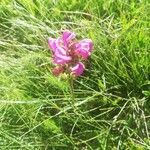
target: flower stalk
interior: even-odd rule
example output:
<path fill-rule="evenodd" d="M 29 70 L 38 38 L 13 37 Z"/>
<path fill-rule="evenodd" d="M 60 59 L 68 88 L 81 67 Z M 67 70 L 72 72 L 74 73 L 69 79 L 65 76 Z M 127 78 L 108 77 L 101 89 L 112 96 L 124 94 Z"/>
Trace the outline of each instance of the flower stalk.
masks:
<path fill-rule="evenodd" d="M 49 47 L 52 51 L 52 63 L 56 66 L 52 69 L 52 73 L 56 76 L 58 76 L 62 74 L 67 74 L 68 76 L 68 80 L 70 88 L 71 100 L 72 98 L 71 103 L 74 110 L 76 112 L 77 109 L 75 100 L 74 85 L 74 81 L 75 77 L 82 75 L 85 69 L 84 61 L 85 61 L 88 59 L 92 52 L 93 44 L 92 40 L 90 39 L 77 40 L 76 35 L 75 33 L 68 30 L 67 30 L 63 32 L 61 37 L 55 38 L 48 38 L 48 43 Z"/>
<path fill-rule="evenodd" d="M 69 83 L 70 89 L 71 99 L 71 103 L 74 110 L 75 112 L 77 110 L 76 105 L 75 97 L 74 88 L 74 79 L 72 75 L 69 75 Z"/>

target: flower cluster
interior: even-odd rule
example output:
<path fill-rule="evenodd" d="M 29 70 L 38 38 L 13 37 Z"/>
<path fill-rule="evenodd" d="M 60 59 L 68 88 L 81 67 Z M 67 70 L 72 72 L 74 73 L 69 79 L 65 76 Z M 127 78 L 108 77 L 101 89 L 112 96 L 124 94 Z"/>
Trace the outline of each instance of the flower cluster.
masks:
<path fill-rule="evenodd" d="M 77 41 L 75 33 L 72 32 L 67 30 L 63 32 L 62 37 L 56 38 L 58 39 L 50 38 L 48 40 L 48 44 L 53 53 L 53 60 L 52 58 L 53 63 L 57 65 L 52 71 L 54 75 L 59 76 L 60 74 L 65 72 L 65 73 L 74 75 L 75 76 L 80 76 L 84 71 L 85 67 L 83 63 L 80 61 L 85 60 L 87 60 L 91 54 L 92 48 L 92 40 L 90 39 L 86 39 L 79 41 Z"/>

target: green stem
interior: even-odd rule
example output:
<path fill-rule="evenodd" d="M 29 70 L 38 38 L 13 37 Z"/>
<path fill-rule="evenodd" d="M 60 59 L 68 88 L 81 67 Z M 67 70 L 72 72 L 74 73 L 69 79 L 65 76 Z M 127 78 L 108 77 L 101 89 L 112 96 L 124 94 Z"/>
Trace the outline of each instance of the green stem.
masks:
<path fill-rule="evenodd" d="M 70 89 L 72 100 L 71 102 L 72 104 L 73 109 L 76 111 L 75 103 L 75 99 L 74 88 L 74 80 L 72 76 L 70 74 L 69 79 Z"/>

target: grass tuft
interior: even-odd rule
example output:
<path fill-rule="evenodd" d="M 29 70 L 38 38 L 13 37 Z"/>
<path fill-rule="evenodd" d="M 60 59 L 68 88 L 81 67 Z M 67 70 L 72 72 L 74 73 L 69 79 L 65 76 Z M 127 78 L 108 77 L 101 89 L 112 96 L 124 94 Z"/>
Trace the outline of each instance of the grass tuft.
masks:
<path fill-rule="evenodd" d="M 35 0 L 1 0 L 0 7 L 0 110 L 0 149 L 24 149 L 28 150 L 53 149 L 61 149 L 105 150 L 114 149 L 112 150 L 134 149 L 141 150 L 150 149 L 150 103 L 149 99 L 150 95 L 150 64 L 149 45 L 150 41 L 149 34 L 149 17 L 150 13 L 149 8 L 150 4 L 148 0 L 139 1 L 135 0 L 115 0 L 82 0 L 78 1 L 74 0 L 69 1 L 65 0 L 58 1 L 54 0 L 37 1 Z M 69 86 L 65 78 L 61 79 L 53 76 L 51 72 L 52 65 L 50 59 L 51 54 L 47 45 L 47 38 L 59 36 L 63 29 L 69 29 L 77 33 L 79 38 L 91 38 L 94 44 L 94 48 L 92 56 L 86 65 L 86 70 L 83 76 L 75 80 L 75 105 L 78 109 L 76 114 L 72 107 Z"/>

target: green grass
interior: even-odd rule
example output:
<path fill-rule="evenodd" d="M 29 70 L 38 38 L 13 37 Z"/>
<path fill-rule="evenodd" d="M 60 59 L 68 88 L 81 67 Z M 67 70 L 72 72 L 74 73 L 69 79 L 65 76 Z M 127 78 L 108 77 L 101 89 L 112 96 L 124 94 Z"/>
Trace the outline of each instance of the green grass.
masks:
<path fill-rule="evenodd" d="M 150 27 L 150 2 L 146 0 L 50 0 L 0 0 L 0 150 L 13 150 L 17 149 L 26 150 L 70 150 L 74 149 L 85 150 L 141 150 L 150 149 L 150 49 Z M 64 78 L 60 78 L 54 77 L 51 73 L 51 69 L 53 65 L 50 60 L 50 54 L 47 42 L 47 37 L 57 37 L 62 29 L 69 29 L 77 33 L 79 38 L 91 38 L 94 43 L 94 48 L 92 56 L 86 65 L 86 70 L 83 76 L 76 79 L 74 86 L 76 101 L 77 113 L 74 112 L 71 102 L 72 101 L 68 84 Z"/>

